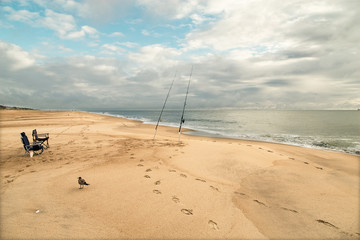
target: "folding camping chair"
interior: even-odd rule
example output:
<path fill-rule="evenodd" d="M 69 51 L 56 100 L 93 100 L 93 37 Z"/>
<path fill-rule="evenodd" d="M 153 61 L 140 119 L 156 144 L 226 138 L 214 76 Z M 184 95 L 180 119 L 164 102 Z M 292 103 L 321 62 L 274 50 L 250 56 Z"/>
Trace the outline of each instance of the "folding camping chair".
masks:
<path fill-rule="evenodd" d="M 42 153 L 44 148 L 43 147 L 40 143 L 36 143 L 30 144 L 28 138 L 24 132 L 22 132 L 21 135 L 21 139 L 24 146 L 25 152 L 35 151 L 33 152 L 37 154 L 39 154 L 38 155 Z"/>
<path fill-rule="evenodd" d="M 40 143 L 40 145 L 42 145 L 46 148 L 50 147 L 49 146 L 48 140 L 49 138 L 49 133 L 38 134 L 36 129 L 34 129 L 32 133 L 34 143 L 35 142 Z"/>

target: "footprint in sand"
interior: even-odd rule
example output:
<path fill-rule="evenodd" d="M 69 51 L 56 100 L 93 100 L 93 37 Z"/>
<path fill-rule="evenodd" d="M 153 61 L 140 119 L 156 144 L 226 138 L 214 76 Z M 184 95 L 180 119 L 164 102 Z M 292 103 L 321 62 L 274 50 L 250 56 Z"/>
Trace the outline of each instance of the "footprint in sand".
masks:
<path fill-rule="evenodd" d="M 196 178 L 195 180 L 203 182 L 205 182 L 207 181 L 199 178 Z"/>
<path fill-rule="evenodd" d="M 146 178 L 152 178 L 148 175 L 143 176 Z"/>
<path fill-rule="evenodd" d="M 283 210 L 290 211 L 295 213 L 299 213 L 295 210 L 282 207 Z"/>
<path fill-rule="evenodd" d="M 187 215 L 193 215 L 193 210 L 191 209 L 182 209 L 181 212 Z"/>
<path fill-rule="evenodd" d="M 310 164 L 308 162 L 304 162 L 304 164 Z"/>
<path fill-rule="evenodd" d="M 339 228 L 332 224 L 326 221 L 320 219 L 316 220 L 316 221 L 323 224 L 334 228 L 339 229 Z"/>
<path fill-rule="evenodd" d="M 160 185 L 161 183 L 161 181 L 159 180 L 154 183 L 156 185 Z"/>
<path fill-rule="evenodd" d="M 176 170 L 170 169 L 169 168 L 169 172 L 176 172 Z"/>
<path fill-rule="evenodd" d="M 318 169 L 323 170 L 323 168 L 319 167 L 315 167 Z"/>
<path fill-rule="evenodd" d="M 174 203 L 179 203 L 180 201 L 178 197 L 174 196 L 172 196 L 172 201 L 176 202 Z"/>
<path fill-rule="evenodd" d="M 151 169 L 146 169 L 146 172 L 151 172 L 153 170 Z"/>
<path fill-rule="evenodd" d="M 211 220 L 209 220 L 208 223 L 209 227 L 213 229 L 213 230 L 217 230 L 218 232 L 219 228 L 216 222 L 215 222 Z"/>
<path fill-rule="evenodd" d="M 264 203 L 256 199 L 254 200 L 253 201 L 261 205 L 266 206 Z"/>
<path fill-rule="evenodd" d="M 211 185 L 210 187 L 214 190 L 219 192 L 219 189 Z"/>
<path fill-rule="evenodd" d="M 295 160 L 295 158 L 289 157 L 290 160 Z"/>
<path fill-rule="evenodd" d="M 187 178 L 187 175 L 183 174 L 180 174 L 181 177 Z"/>
<path fill-rule="evenodd" d="M 140 159 L 140 162 L 144 162 L 144 160 L 142 159 Z"/>
<path fill-rule="evenodd" d="M 145 165 L 142 164 L 138 164 L 137 166 L 141 167 Z"/>
<path fill-rule="evenodd" d="M 234 194 L 240 195 L 243 196 L 248 196 L 244 193 L 235 191 Z"/>
<path fill-rule="evenodd" d="M 153 193 L 157 194 L 161 194 L 161 191 L 155 189 L 154 191 L 153 189 Z"/>

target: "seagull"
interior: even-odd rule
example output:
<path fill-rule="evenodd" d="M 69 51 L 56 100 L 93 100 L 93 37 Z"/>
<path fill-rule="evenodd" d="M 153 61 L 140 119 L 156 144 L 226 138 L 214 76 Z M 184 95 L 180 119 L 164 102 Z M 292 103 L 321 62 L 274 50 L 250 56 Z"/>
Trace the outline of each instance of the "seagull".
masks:
<path fill-rule="evenodd" d="M 84 178 L 83 180 L 80 176 L 78 179 L 79 186 L 80 184 L 80 189 L 84 188 L 81 186 L 86 185 L 91 185 L 87 183 L 86 182 Z"/>

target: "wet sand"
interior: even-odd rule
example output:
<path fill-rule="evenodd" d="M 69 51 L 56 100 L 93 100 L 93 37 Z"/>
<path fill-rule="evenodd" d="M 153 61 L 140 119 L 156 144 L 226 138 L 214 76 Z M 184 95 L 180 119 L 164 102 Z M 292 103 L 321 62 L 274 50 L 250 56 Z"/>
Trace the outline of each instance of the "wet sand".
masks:
<path fill-rule="evenodd" d="M 178 139 L 178 129 L 160 126 L 155 140 L 153 140 L 154 126 L 119 118 L 88 113 L 71 111 L 0 110 L 0 140 L 1 214 L 0 233 L 1 239 L 213 239 L 360 239 L 359 196 L 360 156 L 270 143 L 182 135 L 180 143 Z M 34 128 L 40 133 L 45 132 L 50 133 L 50 148 L 32 158 L 24 151 L 19 134 L 24 131 L 30 139 Z M 80 189 L 76 179 L 82 176 L 90 185 Z"/>

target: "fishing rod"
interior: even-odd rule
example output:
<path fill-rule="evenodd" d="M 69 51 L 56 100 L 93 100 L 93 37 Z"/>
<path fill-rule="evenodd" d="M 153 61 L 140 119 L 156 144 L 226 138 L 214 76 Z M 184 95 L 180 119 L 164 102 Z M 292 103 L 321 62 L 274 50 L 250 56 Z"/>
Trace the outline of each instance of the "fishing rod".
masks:
<path fill-rule="evenodd" d="M 158 126 L 161 119 L 162 114 L 166 104 L 168 98 L 174 82 L 176 78 L 176 74 L 178 73 L 175 73 L 173 80 L 171 84 L 165 100 L 161 111 L 156 125 L 155 130 L 154 136 L 153 139 L 154 140 L 156 136 Z"/>
<path fill-rule="evenodd" d="M 184 116 L 185 109 L 187 100 L 187 98 L 189 90 L 190 83 L 193 70 L 193 65 L 191 68 L 191 72 L 189 78 L 187 89 L 187 90 L 184 103 L 181 119 L 179 129 L 179 142 L 180 140 L 182 125 L 185 121 Z"/>

